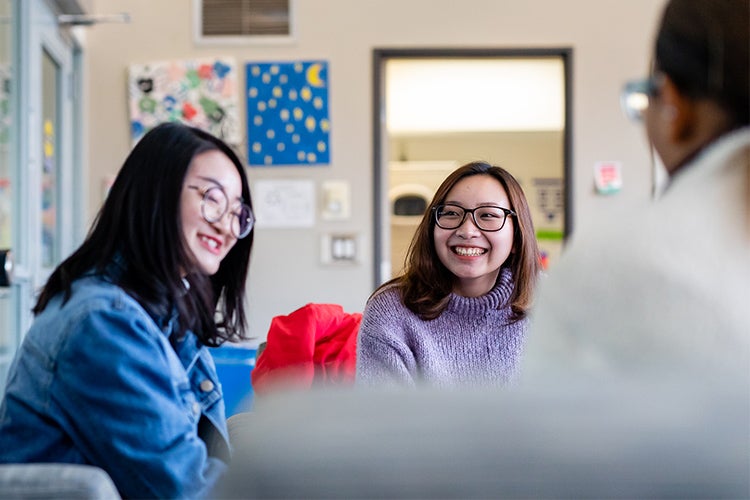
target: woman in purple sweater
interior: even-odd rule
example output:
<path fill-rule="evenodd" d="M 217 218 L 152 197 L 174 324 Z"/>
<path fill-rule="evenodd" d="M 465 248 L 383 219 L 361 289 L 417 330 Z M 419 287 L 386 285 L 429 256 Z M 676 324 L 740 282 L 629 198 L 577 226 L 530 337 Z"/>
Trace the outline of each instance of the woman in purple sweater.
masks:
<path fill-rule="evenodd" d="M 438 189 L 417 230 L 408 251 L 404 273 L 379 287 L 368 300 L 360 327 L 357 345 L 357 383 L 372 385 L 385 384 L 407 385 L 426 384 L 444 386 L 468 384 L 504 384 L 512 380 L 517 372 L 527 327 L 527 316 L 540 266 L 539 253 L 527 200 L 518 182 L 505 169 L 482 162 L 472 162 L 461 167 L 449 175 Z"/>

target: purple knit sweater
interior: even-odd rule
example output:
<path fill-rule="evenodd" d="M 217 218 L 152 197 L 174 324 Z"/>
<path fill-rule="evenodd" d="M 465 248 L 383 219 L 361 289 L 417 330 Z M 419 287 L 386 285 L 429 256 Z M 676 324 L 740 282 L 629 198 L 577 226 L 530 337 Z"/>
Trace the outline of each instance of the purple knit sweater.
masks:
<path fill-rule="evenodd" d="M 481 297 L 471 298 L 451 294 L 448 306 L 438 318 L 425 322 L 403 305 L 398 288 L 386 289 L 370 299 L 365 308 L 357 341 L 357 383 L 365 385 L 394 384 L 399 385 L 413 385 L 422 382 L 432 385 L 449 386 L 468 384 L 506 384 L 516 377 L 529 319 L 511 322 L 511 310 L 508 302 L 513 286 L 511 271 L 504 268 L 499 282 L 491 291 Z"/>

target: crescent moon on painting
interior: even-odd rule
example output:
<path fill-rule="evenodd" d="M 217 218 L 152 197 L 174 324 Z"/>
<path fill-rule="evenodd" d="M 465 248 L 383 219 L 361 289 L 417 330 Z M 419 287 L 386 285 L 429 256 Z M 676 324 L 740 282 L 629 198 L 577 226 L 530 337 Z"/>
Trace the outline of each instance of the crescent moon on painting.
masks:
<path fill-rule="evenodd" d="M 323 87 L 326 83 L 321 79 L 320 75 L 322 67 L 321 63 L 313 63 L 306 71 L 306 77 L 307 81 L 311 86 L 316 87 Z"/>

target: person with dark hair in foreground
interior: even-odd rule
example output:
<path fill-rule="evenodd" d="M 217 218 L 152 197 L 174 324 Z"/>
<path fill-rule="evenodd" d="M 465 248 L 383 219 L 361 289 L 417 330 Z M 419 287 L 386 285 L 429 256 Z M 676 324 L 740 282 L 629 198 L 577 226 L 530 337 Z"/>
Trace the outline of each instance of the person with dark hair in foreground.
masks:
<path fill-rule="evenodd" d="M 576 236 L 540 290 L 539 304 L 532 317 L 525 377 L 549 379 L 552 372 L 608 372 L 629 374 L 693 360 L 697 372 L 734 369 L 747 378 L 750 365 L 750 173 L 750 4 L 749 0 L 673 0 L 667 4 L 656 37 L 652 68 L 647 78 L 626 84 L 622 101 L 629 115 L 644 122 L 647 137 L 668 175 L 668 182 L 653 204 L 627 205 L 588 232 Z"/>
<path fill-rule="evenodd" d="M 750 417 L 748 364 L 750 276 L 750 131 L 748 127 L 748 62 L 750 11 L 747 0 L 669 0 L 663 15 L 656 40 L 653 71 L 646 80 L 627 87 L 627 103 L 649 103 L 644 113 L 648 135 L 671 178 L 658 203 L 629 207 L 622 219 L 607 219 L 612 228 L 599 240 L 579 236 L 542 281 L 540 297 L 532 311 L 532 327 L 518 386 L 501 390 L 394 390 L 310 393 L 268 401 L 230 423 L 239 451 L 223 486 L 227 497 L 295 498 L 750 498 Z"/>
<path fill-rule="evenodd" d="M 206 347 L 245 337 L 245 284 L 252 244 L 254 221 L 247 178 L 241 161 L 224 142 L 202 131 L 176 123 L 157 125 L 140 140 L 124 163 L 84 243 L 52 272 L 34 308 L 36 317 L 13 361 L 0 411 L 0 463 L 50 462 L 95 465 L 107 472 L 124 498 L 191 498 L 207 496 L 226 467 L 229 451 L 224 404 L 214 362 Z"/>

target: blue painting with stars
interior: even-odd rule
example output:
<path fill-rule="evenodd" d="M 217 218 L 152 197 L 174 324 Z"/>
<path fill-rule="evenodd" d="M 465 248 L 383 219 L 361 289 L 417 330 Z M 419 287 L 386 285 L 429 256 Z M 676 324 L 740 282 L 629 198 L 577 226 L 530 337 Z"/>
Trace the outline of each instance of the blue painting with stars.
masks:
<path fill-rule="evenodd" d="M 248 126 L 248 158 L 251 166 L 305 165 L 327 165 L 330 161 L 330 150 L 329 146 L 330 126 L 328 103 L 328 64 L 324 61 L 299 61 L 295 62 L 246 63 L 246 74 Z"/>

